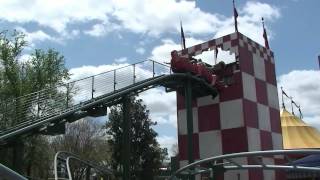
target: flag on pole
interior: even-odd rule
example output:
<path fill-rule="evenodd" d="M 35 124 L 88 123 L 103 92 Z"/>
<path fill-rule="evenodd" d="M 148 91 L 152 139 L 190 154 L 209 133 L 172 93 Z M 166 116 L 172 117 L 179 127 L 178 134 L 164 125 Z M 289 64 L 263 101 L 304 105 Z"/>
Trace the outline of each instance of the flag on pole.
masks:
<path fill-rule="evenodd" d="M 267 33 L 264 25 L 264 18 L 262 18 L 263 30 L 263 36 L 265 43 L 265 47 L 268 49 L 270 49 L 268 41 Z"/>
<path fill-rule="evenodd" d="M 234 18 L 235 31 L 238 32 L 238 25 L 237 21 L 238 15 L 237 9 L 236 9 L 234 0 L 233 0 L 233 4 Z"/>
<path fill-rule="evenodd" d="M 182 21 L 180 21 L 181 31 L 181 41 L 182 49 L 186 49 L 185 40 L 184 32 L 183 29 L 182 25 Z"/>
<path fill-rule="evenodd" d="M 214 61 L 215 59 L 215 64 L 217 64 L 218 51 L 218 47 L 216 47 L 214 52 L 215 54 L 215 58 Z"/>
<path fill-rule="evenodd" d="M 320 71 L 320 56 L 318 56 L 319 68 Z"/>

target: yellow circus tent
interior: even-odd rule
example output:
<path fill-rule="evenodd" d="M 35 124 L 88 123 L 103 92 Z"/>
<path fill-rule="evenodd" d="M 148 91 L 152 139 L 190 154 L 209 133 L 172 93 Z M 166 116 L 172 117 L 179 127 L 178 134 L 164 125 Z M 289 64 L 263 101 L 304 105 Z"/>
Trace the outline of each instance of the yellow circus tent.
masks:
<path fill-rule="evenodd" d="M 320 134 L 318 130 L 311 126 L 305 123 L 304 121 L 290 113 L 285 109 L 283 109 L 280 114 L 281 118 L 281 125 L 282 129 L 283 143 L 284 149 L 290 149 L 309 148 L 320 148 Z"/>

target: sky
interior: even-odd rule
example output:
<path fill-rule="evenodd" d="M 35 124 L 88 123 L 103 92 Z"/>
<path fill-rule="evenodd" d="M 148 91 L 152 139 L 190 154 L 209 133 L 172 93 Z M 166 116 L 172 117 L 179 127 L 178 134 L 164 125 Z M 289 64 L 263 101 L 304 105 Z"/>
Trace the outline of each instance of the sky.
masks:
<path fill-rule="evenodd" d="M 0 31 L 17 29 L 27 35 L 28 45 L 19 60 L 26 61 L 34 48 L 53 48 L 65 55 L 66 65 L 72 74 L 72 80 L 112 69 L 123 65 L 137 62 L 142 60 L 151 59 L 161 62 L 170 62 L 170 52 L 175 49 L 180 49 L 180 20 L 182 21 L 186 39 L 187 47 L 217 37 L 234 32 L 232 0 L 201 0 L 196 1 L 160 0 L 33 0 L 26 1 L 20 0 L 0 0 Z M 261 17 L 264 17 L 269 39 L 269 44 L 275 55 L 278 87 L 283 86 L 287 93 L 301 106 L 305 121 L 320 129 L 320 76 L 317 58 L 320 53 L 320 25 L 319 20 L 320 0 L 248 0 L 235 0 L 239 15 L 238 22 L 239 31 L 263 45 Z M 177 142 L 175 93 L 166 93 L 162 88 L 156 88 L 148 91 L 140 95 L 150 110 L 152 119 L 159 123 L 155 128 L 159 134 L 158 139 L 161 145 L 170 149 L 172 144 Z"/>

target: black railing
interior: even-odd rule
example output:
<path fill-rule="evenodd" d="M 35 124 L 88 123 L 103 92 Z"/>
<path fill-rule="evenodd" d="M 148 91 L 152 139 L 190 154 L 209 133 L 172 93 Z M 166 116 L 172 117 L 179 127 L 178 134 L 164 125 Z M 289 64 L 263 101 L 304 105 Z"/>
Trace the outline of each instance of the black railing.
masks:
<path fill-rule="evenodd" d="M 148 60 L 140 62 L 134 64 L 125 66 L 109 71 L 70 82 L 25 95 L 5 102 L 0 102 L 0 133 L 1 133 L 13 127 L 22 126 L 47 117 L 51 117 L 73 109 L 80 106 L 83 102 L 91 101 L 105 94 L 111 93 L 126 87 L 154 77 L 172 73 L 171 72 L 170 66 L 151 60 Z"/>

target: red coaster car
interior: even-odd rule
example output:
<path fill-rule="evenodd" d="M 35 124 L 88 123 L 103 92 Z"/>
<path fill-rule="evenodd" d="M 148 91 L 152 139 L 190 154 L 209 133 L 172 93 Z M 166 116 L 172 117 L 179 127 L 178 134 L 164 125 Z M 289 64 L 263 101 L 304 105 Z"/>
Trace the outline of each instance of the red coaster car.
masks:
<path fill-rule="evenodd" d="M 173 72 L 178 73 L 182 73 L 189 72 L 193 74 L 203 78 L 209 83 L 213 85 L 215 85 L 217 79 L 215 75 L 214 75 L 208 70 L 204 64 L 200 63 L 192 63 L 188 58 L 182 57 L 179 56 L 177 51 L 172 51 L 171 54 L 172 59 L 171 60 L 171 67 Z"/>
<path fill-rule="evenodd" d="M 172 51 L 171 54 L 172 59 L 171 60 L 171 65 L 172 71 L 176 73 L 180 73 L 191 72 L 193 74 L 197 74 L 197 67 L 196 65 L 191 63 L 188 58 L 182 57 L 179 56 L 177 52 L 178 51 Z"/>

